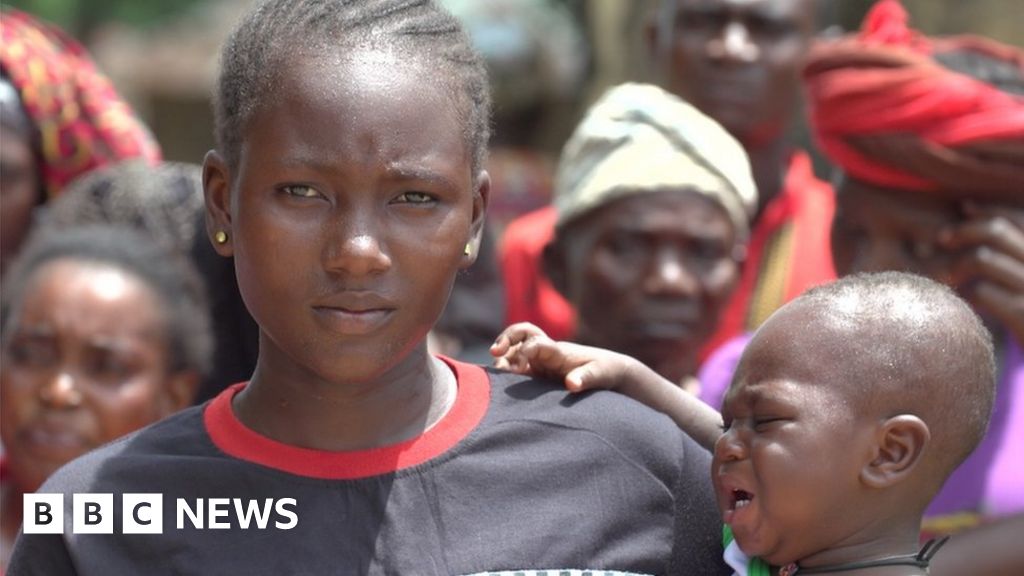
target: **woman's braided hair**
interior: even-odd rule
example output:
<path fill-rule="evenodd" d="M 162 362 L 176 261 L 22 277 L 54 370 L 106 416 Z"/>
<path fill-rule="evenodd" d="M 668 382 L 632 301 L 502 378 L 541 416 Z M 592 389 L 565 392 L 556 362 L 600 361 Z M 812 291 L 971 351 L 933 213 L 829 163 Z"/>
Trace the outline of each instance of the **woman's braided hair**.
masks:
<path fill-rule="evenodd" d="M 276 79 L 286 58 L 295 54 L 318 53 L 364 47 L 396 49 L 412 57 L 427 59 L 441 77 L 448 77 L 466 96 L 468 106 L 462 105 L 466 140 L 472 155 L 473 176 L 483 167 L 490 130 L 490 94 L 485 66 L 457 20 L 431 0 L 267 0 L 247 15 L 230 36 L 222 51 L 221 69 L 215 96 L 216 137 L 218 148 L 230 166 L 237 166 L 243 130 L 256 111 L 274 97 Z"/>

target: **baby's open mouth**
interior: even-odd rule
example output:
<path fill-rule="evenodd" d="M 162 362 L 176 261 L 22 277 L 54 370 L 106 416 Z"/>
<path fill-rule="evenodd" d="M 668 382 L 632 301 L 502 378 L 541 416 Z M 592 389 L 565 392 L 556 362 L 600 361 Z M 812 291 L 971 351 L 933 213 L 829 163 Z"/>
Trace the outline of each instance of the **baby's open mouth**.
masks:
<path fill-rule="evenodd" d="M 753 499 L 753 495 L 743 490 L 737 489 L 732 490 L 732 509 L 737 510 L 746 507 Z"/>

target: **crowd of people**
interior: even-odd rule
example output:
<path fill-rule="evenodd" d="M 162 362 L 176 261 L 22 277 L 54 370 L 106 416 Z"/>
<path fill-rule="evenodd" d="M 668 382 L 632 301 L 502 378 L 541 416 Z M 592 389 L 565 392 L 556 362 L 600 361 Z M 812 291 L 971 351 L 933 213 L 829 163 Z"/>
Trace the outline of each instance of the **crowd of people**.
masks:
<path fill-rule="evenodd" d="M 899 0 L 877 0 L 858 31 L 820 36 L 818 0 L 659 0 L 643 28 L 654 79 L 609 87 L 585 112 L 552 164 L 528 143 L 583 79 L 585 42 L 567 11 L 541 1 L 265 0 L 246 13 L 223 46 L 213 100 L 216 147 L 192 164 L 165 162 L 154 138 L 75 39 L 26 13 L 5 9 L 0 16 L 0 253 L 0 547 L 0 574 L 677 574 L 763 576 L 829 573 L 884 575 L 1024 574 L 1024 552 L 1014 540 L 1024 528 L 1024 178 L 1024 50 L 977 36 L 929 37 L 916 31 Z M 113 494 L 119 520 L 122 494 L 158 494 L 166 500 L 162 534 L 75 534 L 74 495 Z M 223 531 L 183 524 L 172 503 L 234 499 L 239 517 Z M 63 494 L 63 533 L 22 532 L 26 494 Z M 241 530 L 243 507 L 292 501 L 295 522 Z M 830 168 L 822 178 L 789 135 L 803 119 Z"/>

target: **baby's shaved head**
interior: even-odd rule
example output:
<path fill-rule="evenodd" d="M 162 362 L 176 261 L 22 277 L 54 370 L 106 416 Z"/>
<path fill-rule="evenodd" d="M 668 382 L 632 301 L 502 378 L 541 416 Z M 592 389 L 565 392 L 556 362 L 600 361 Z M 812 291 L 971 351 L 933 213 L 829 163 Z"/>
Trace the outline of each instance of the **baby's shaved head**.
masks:
<path fill-rule="evenodd" d="M 901 414 L 914 414 L 929 426 L 933 441 L 926 458 L 941 481 L 976 447 L 986 431 L 994 400 L 996 372 L 991 336 L 971 307 L 947 287 L 919 276 L 895 271 L 873 274 L 859 274 L 810 290 L 780 311 L 781 316 L 796 315 L 804 320 L 815 351 L 821 354 L 823 382 L 848 389 L 852 407 L 883 418 Z"/>

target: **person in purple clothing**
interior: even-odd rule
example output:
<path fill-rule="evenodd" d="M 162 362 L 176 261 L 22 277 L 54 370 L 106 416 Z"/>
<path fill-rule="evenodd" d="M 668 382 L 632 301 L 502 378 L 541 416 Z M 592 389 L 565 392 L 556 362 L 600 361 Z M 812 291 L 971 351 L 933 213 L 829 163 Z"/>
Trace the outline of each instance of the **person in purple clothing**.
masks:
<path fill-rule="evenodd" d="M 932 39 L 923 37 L 907 27 L 905 10 L 895 0 L 883 0 L 871 11 L 859 36 L 826 42 L 814 48 L 804 73 L 814 135 L 829 158 L 841 171 L 836 179 L 837 207 L 831 233 L 835 269 L 840 276 L 856 272 L 891 270 L 915 272 L 953 287 L 978 311 L 995 337 L 999 372 L 995 410 L 986 436 L 970 458 L 952 475 L 927 512 L 922 531 L 931 535 L 953 533 L 996 517 L 1024 512 L 1024 399 L 1024 165 L 1024 51 L 975 37 Z M 702 398 L 717 408 L 747 337 L 723 345 L 701 368 Z"/>

